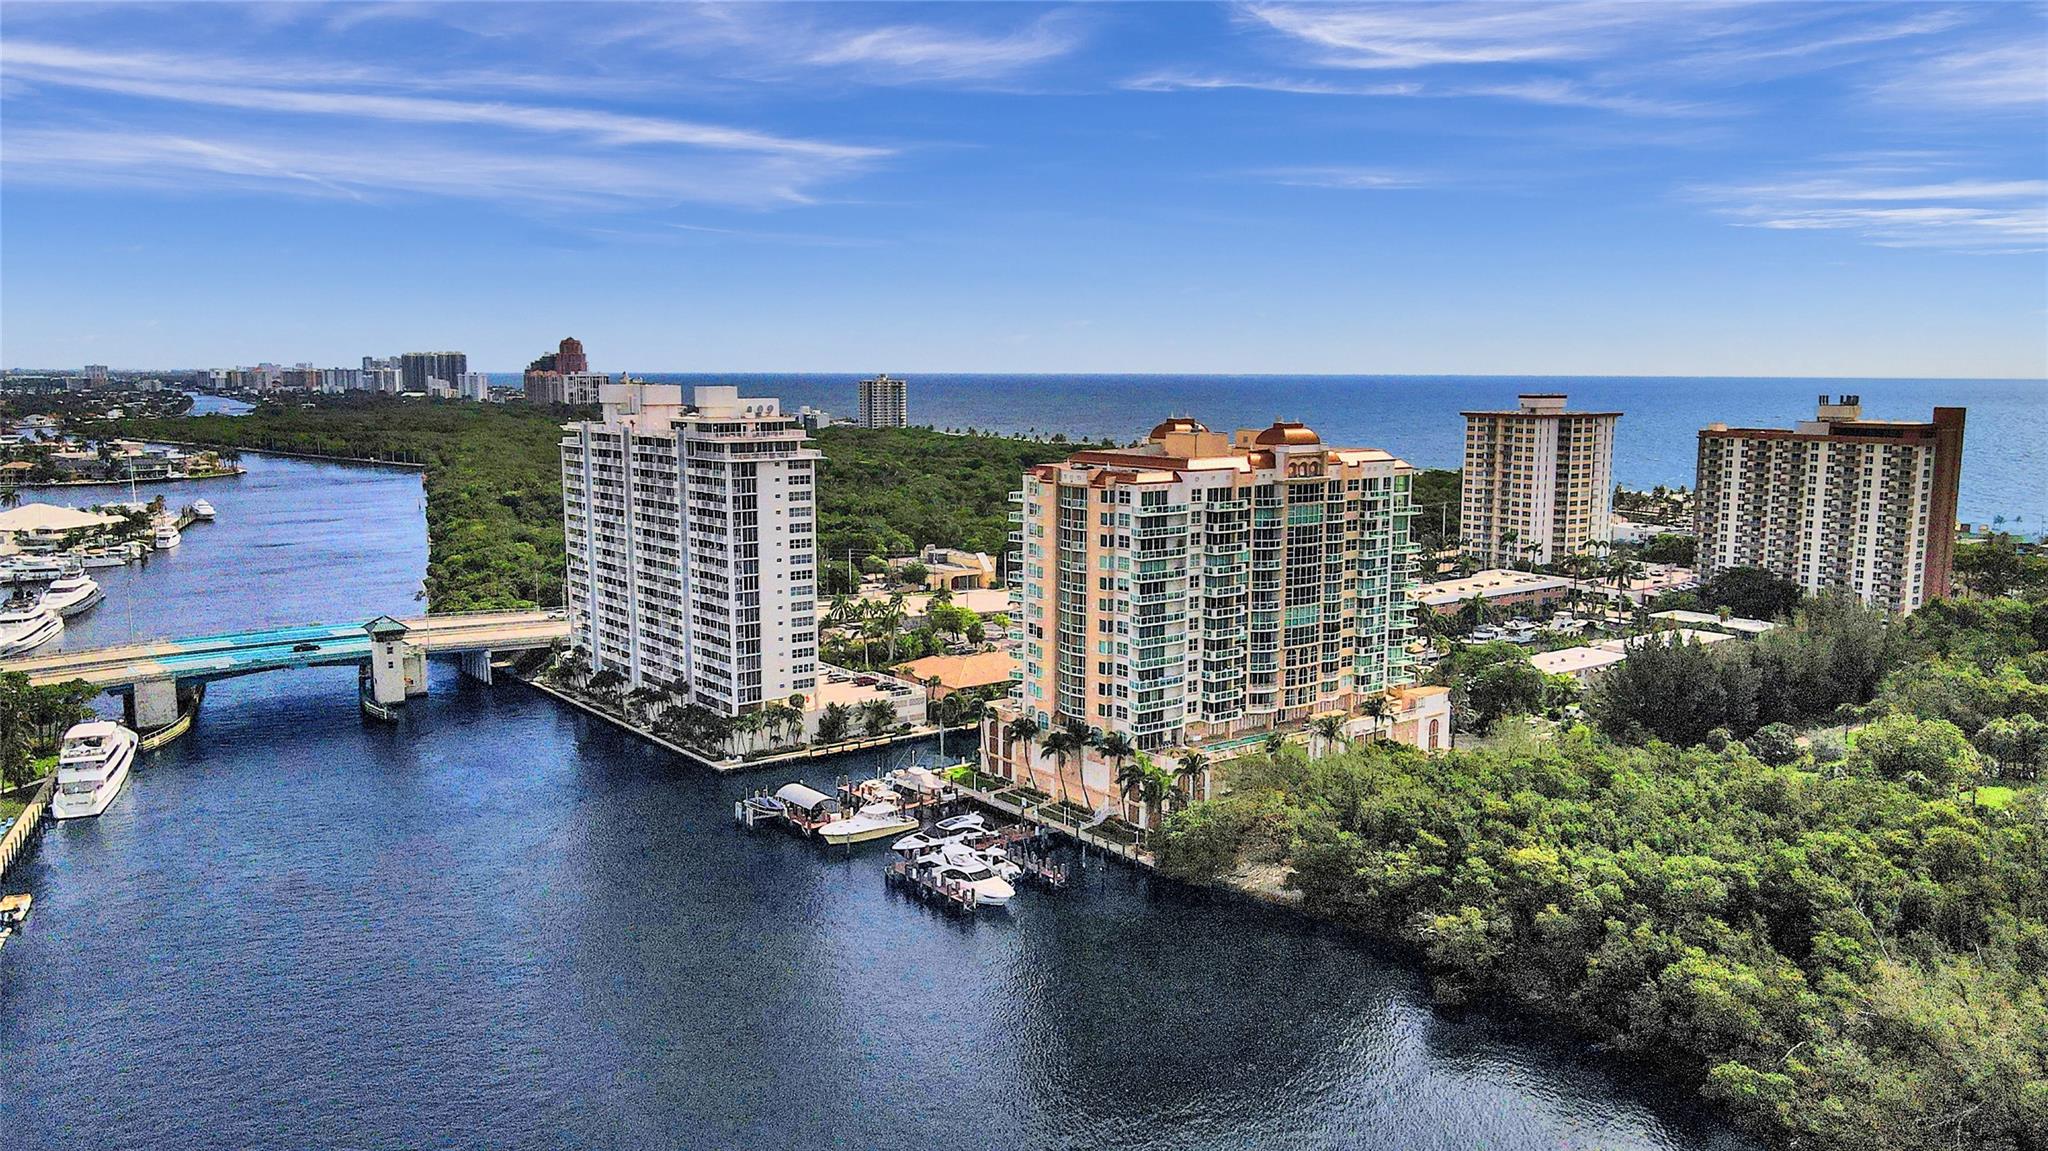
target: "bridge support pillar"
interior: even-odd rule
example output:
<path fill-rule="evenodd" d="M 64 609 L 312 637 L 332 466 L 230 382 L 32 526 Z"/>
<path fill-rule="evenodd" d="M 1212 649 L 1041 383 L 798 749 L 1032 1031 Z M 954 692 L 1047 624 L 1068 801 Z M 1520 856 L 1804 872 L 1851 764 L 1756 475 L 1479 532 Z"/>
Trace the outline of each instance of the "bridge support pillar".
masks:
<path fill-rule="evenodd" d="M 130 726 L 138 732 L 145 733 L 170 726 L 180 718 L 180 711 L 177 684 L 171 679 L 141 681 L 134 684 L 129 698 Z"/>
<path fill-rule="evenodd" d="M 458 666 L 463 675 L 482 684 L 488 685 L 493 684 L 492 653 L 487 650 L 472 652 L 463 652 L 458 657 Z"/>

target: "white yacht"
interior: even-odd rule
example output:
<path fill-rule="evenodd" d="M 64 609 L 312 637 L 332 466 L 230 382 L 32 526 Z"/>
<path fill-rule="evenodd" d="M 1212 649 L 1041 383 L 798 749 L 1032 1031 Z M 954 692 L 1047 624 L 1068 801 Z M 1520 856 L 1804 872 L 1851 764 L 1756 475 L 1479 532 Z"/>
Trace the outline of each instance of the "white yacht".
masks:
<path fill-rule="evenodd" d="M 174 519 L 166 516 L 158 519 L 155 526 L 154 543 L 155 550 L 167 550 L 177 547 L 181 541 L 181 534 Z"/>
<path fill-rule="evenodd" d="M 42 596 L 41 607 L 62 617 L 67 618 L 85 611 L 99 603 L 104 597 L 104 593 L 97 581 L 82 572 L 75 572 L 63 576 L 51 583 Z"/>
<path fill-rule="evenodd" d="M 11 604 L 0 610 L 0 658 L 25 654 L 55 639 L 63 630 L 62 618 L 38 604 Z"/>
<path fill-rule="evenodd" d="M 198 499 L 190 507 L 193 516 L 200 521 L 212 521 L 216 515 L 216 510 L 206 499 Z"/>
<path fill-rule="evenodd" d="M 1000 849 L 971 847 L 964 842 L 955 841 L 913 857 L 917 863 L 946 862 L 971 868 L 977 866 L 989 868 L 1004 880 L 1013 882 L 1023 873 L 1024 868 L 1010 859 Z"/>
<path fill-rule="evenodd" d="M 980 814 L 969 813 L 940 820 L 931 827 L 900 838 L 890 845 L 894 851 L 921 853 L 973 836 L 987 833 L 989 829 L 984 818 Z"/>
<path fill-rule="evenodd" d="M 943 884 L 963 884 L 973 891 L 978 906 L 1005 906 L 1015 895 L 1014 887 L 991 868 L 977 860 L 955 859 L 940 852 L 917 861 L 917 865 L 930 879 Z"/>
<path fill-rule="evenodd" d="M 901 835 L 918 827 L 918 820 L 903 813 L 895 802 L 887 800 L 878 800 L 864 805 L 855 812 L 827 821 L 816 828 L 816 834 L 827 843 L 835 845 L 857 843 Z"/>
<path fill-rule="evenodd" d="M 59 819 L 100 816 L 124 784 L 139 745 L 136 733 L 113 721 L 99 720 L 76 724 L 65 733 L 60 754 L 56 790 L 50 809 L 52 817 Z"/>

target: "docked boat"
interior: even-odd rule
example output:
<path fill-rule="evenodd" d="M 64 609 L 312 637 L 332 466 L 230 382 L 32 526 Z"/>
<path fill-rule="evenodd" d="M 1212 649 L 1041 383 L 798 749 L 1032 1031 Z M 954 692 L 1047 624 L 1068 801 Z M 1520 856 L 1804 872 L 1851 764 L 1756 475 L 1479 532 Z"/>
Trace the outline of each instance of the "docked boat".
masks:
<path fill-rule="evenodd" d="M 178 546 L 181 541 L 181 533 L 174 519 L 163 517 L 156 522 L 153 542 L 155 550 L 169 550 Z"/>
<path fill-rule="evenodd" d="M 956 857 L 949 853 L 940 852 L 918 860 L 916 865 L 927 879 L 943 887 L 957 885 L 972 891 L 978 906 L 1006 906 L 1016 893 L 1013 885 L 988 866 L 976 860 Z"/>
<path fill-rule="evenodd" d="M 72 553 L 73 558 L 85 569 L 112 568 L 124 566 L 135 559 L 135 550 L 133 545 L 124 544 L 112 547 L 95 547 Z"/>
<path fill-rule="evenodd" d="M 839 816 L 816 826 L 815 834 L 829 844 L 837 845 L 858 843 L 898 836 L 918 828 L 919 820 L 905 814 L 894 801 L 878 800 L 864 805 L 852 813 Z"/>
<path fill-rule="evenodd" d="M 97 720 L 75 725 L 65 732 L 59 759 L 57 785 L 49 812 L 56 820 L 100 816 L 124 785 L 137 751 L 138 738 L 134 732 L 113 721 Z"/>
<path fill-rule="evenodd" d="M 0 562 L 0 577 L 11 583 L 45 583 L 61 577 L 66 573 L 70 565 L 60 558 L 48 556 L 16 556 Z"/>
<path fill-rule="evenodd" d="M 963 841 L 955 841 L 914 857 L 919 863 L 943 861 L 971 868 L 977 866 L 986 867 L 1005 880 L 1013 882 L 1026 870 L 995 847 L 974 847 Z"/>
<path fill-rule="evenodd" d="M 211 521 L 215 519 L 216 511 L 212 505 L 204 499 L 198 499 L 190 507 L 191 514 L 199 521 Z"/>
<path fill-rule="evenodd" d="M 32 651 L 56 638 L 64 630 L 61 617 L 37 604 L 27 604 L 11 604 L 0 610 L 0 657 L 18 656 Z"/>
<path fill-rule="evenodd" d="M 987 834 L 989 830 L 985 819 L 977 813 L 967 813 L 938 821 L 930 827 L 899 838 L 891 846 L 894 851 L 921 853 L 968 838 Z"/>
<path fill-rule="evenodd" d="M 50 584 L 43 594 L 40 604 L 43 608 L 65 618 L 84 612 L 99 603 L 104 597 L 104 593 L 97 581 L 82 572 L 75 572 L 61 577 Z"/>

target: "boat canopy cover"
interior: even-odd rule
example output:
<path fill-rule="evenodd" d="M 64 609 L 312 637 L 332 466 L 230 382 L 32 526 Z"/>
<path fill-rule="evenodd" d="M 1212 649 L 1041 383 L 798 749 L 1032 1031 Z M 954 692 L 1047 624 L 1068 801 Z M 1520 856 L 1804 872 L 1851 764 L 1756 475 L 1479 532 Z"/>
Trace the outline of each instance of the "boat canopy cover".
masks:
<path fill-rule="evenodd" d="M 791 783 L 785 785 L 775 793 L 775 798 L 789 805 L 813 814 L 838 810 L 838 804 L 835 799 L 802 783 Z"/>

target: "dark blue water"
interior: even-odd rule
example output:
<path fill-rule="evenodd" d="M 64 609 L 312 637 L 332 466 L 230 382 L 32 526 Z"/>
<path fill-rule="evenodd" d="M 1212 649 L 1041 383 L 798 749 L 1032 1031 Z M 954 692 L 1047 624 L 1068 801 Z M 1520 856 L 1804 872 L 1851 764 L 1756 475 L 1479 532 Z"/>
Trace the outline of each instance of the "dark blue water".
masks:
<path fill-rule="evenodd" d="M 1698 430 L 1713 421 L 1739 426 L 1787 427 L 1812 415 L 1818 393 L 1859 393 L 1870 417 L 1927 420 L 1936 405 L 1969 408 L 1959 517 L 1974 522 L 2002 516 L 2027 535 L 2048 531 L 2048 403 L 2048 381 L 1487 377 L 1401 377 L 931 375 L 910 377 L 911 421 L 935 426 L 1129 440 L 1142 436 L 1166 414 L 1189 414 L 1220 430 L 1269 425 L 1276 418 L 1308 421 L 1330 444 L 1382 447 L 1422 467 L 1458 467 L 1461 461 L 1464 409 L 1513 408 L 1518 391 L 1565 391 L 1575 409 L 1623 411 L 1616 438 L 1615 478 L 1628 486 L 1694 485 Z M 729 382 L 782 398 L 787 406 L 811 405 L 845 417 L 857 414 L 857 375 L 725 374 L 654 374 L 647 378 L 680 382 Z"/>
<path fill-rule="evenodd" d="M 887 893 L 875 853 L 828 854 L 807 843 L 731 827 L 730 799 L 758 781 L 695 770 L 515 686 L 481 689 L 436 666 L 430 695 L 398 729 L 360 720 L 347 669 L 320 669 L 216 684 L 193 736 L 145 762 L 103 818 L 54 826 L 6 885 L 36 894 L 32 927 L 0 950 L 0 1123 L 8 1148 L 791 1148 L 946 1147 L 1746 1148 L 1675 1088 L 1532 1024 L 1436 1014 L 1412 966 L 1331 929 L 1098 866 L 1078 891 L 1025 895 L 1012 913 L 956 923 Z M 250 476 L 202 487 L 223 514 L 168 562 L 132 574 L 74 634 L 116 635 L 361 616 L 408 607 L 425 563 L 414 475 L 249 456 Z"/>

